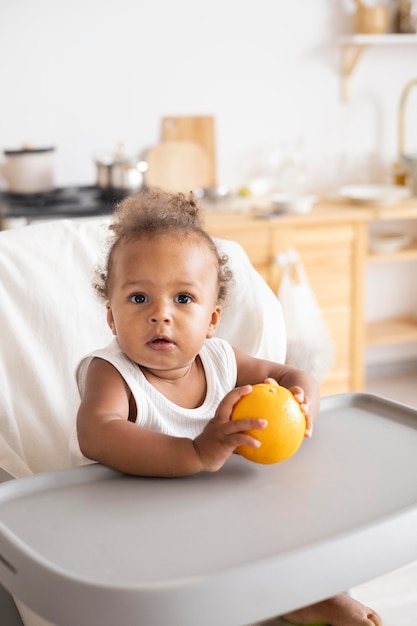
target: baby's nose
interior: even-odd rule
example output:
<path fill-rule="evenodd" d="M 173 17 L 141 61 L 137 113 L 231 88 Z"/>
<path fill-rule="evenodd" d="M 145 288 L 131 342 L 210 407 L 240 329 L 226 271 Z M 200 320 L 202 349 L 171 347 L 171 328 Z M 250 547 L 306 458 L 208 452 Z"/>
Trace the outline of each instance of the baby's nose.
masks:
<path fill-rule="evenodd" d="M 154 308 L 150 317 L 150 321 L 153 323 L 162 322 L 168 322 L 171 318 L 171 314 L 170 309 L 167 303 L 162 302 L 157 304 Z"/>

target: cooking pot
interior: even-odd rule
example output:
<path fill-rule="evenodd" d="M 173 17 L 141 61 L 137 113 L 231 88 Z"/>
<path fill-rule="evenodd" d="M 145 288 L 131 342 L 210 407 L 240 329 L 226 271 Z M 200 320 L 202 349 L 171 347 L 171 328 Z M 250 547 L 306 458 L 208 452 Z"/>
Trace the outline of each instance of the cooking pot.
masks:
<path fill-rule="evenodd" d="M 123 155 L 123 148 L 122 144 L 118 144 L 114 153 L 105 155 L 96 159 L 97 175 L 97 187 L 102 191 L 104 195 L 110 195 L 113 197 L 122 197 L 142 190 L 144 186 L 144 173 L 148 168 L 148 164 L 139 158 L 131 157 L 127 157 Z"/>
<path fill-rule="evenodd" d="M 8 191 L 12 193 L 25 194 L 43 193 L 52 191 L 54 188 L 54 148 L 50 147 L 42 148 L 22 147 L 24 148 L 13 150 L 4 150 L 5 161 L 0 164 L 0 174 L 7 182 Z"/>

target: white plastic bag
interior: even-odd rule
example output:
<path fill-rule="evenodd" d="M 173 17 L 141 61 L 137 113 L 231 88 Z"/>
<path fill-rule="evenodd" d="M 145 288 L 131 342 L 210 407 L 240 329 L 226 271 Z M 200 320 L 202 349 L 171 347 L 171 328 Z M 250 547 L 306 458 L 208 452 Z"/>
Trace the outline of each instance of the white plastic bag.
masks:
<path fill-rule="evenodd" d="M 332 338 L 310 285 L 304 268 L 296 251 L 291 249 L 286 253 L 277 256 L 277 263 L 283 266 L 283 277 L 277 294 L 283 310 L 287 336 L 287 354 L 286 363 L 307 371 L 318 381 L 322 380 L 331 368 L 333 361 L 333 343 Z"/>

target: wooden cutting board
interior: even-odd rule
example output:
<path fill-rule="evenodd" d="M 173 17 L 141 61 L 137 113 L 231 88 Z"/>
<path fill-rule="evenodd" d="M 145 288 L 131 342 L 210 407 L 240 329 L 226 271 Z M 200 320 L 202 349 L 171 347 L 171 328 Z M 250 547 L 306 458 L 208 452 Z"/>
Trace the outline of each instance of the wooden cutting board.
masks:
<path fill-rule="evenodd" d="M 197 143 L 189 141 L 165 141 L 149 149 L 146 154 L 146 160 L 148 164 L 148 170 L 146 174 L 146 183 L 149 188 L 158 187 L 168 191 L 188 193 L 198 188 L 206 188 L 211 186 L 211 163 L 204 149 Z"/>
<path fill-rule="evenodd" d="M 215 186 L 217 178 L 216 171 L 216 156 L 215 133 L 215 121 L 213 116 L 167 116 L 162 119 L 161 138 L 162 142 L 169 141 L 192 141 L 200 145 L 206 153 L 210 163 L 208 187 Z"/>

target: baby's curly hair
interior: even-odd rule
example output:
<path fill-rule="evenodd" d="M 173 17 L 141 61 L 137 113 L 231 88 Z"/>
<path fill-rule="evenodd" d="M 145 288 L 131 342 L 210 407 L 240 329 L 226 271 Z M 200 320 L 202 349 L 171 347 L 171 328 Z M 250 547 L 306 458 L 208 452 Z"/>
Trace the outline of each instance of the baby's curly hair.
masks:
<path fill-rule="evenodd" d="M 212 239 L 204 229 L 204 223 L 199 209 L 192 193 L 187 197 L 182 193 L 172 193 L 158 189 L 155 189 L 129 196 L 121 201 L 116 208 L 113 221 L 108 228 L 112 233 L 104 266 L 97 268 L 93 285 L 97 294 L 103 302 L 107 302 L 109 295 L 109 277 L 111 273 L 114 252 L 120 244 L 131 241 L 144 236 L 150 238 L 163 234 L 178 236 L 185 236 L 192 234 L 204 242 L 213 254 L 213 260 L 217 266 L 218 298 L 219 304 L 225 300 L 228 290 L 228 284 L 232 278 L 232 273 L 228 265 L 228 256 L 220 254 Z"/>

